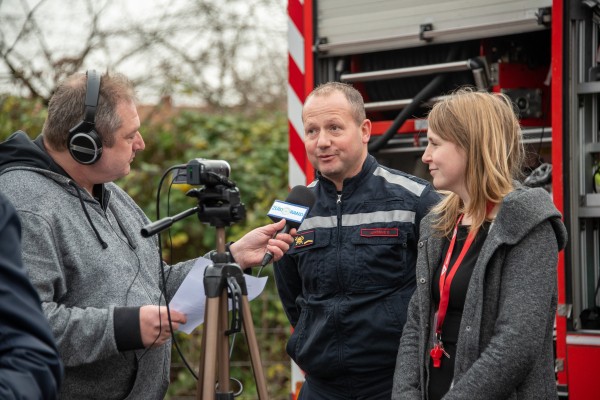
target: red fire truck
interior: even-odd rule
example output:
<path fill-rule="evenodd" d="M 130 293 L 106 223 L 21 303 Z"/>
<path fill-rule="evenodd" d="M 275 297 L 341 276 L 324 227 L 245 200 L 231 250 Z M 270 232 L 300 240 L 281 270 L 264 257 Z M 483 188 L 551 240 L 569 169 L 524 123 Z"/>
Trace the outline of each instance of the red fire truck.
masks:
<path fill-rule="evenodd" d="M 289 81 L 288 86 L 289 152 L 289 186 L 310 183 L 315 175 L 304 153 L 301 109 L 305 97 L 319 82 L 338 81 L 351 83 L 363 94 L 368 117 L 374 122 L 370 152 L 383 164 L 423 177 L 428 177 L 419 159 L 426 145 L 426 110 L 441 96 L 459 86 L 470 85 L 485 90 L 507 93 L 519 109 L 525 145 L 530 155 L 527 165 L 531 182 L 550 191 L 557 207 L 563 214 L 569 233 L 569 246 L 560 255 L 558 266 L 559 302 L 556 317 L 555 366 L 559 396 L 575 400 L 600 399 L 600 312 L 597 287 L 600 274 L 600 192 L 600 179 L 595 179 L 600 157 L 600 97 L 600 0 L 377 0 L 288 0 Z M 292 397 L 302 381 L 302 373 L 293 365 Z"/>

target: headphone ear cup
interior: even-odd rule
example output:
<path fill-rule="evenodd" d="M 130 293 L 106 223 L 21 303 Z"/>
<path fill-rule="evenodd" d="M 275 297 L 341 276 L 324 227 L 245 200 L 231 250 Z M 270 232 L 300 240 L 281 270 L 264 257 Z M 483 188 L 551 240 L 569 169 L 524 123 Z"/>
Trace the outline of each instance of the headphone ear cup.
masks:
<path fill-rule="evenodd" d="M 86 86 L 85 109 L 84 119 L 74 127 L 70 129 L 67 144 L 68 149 L 72 157 L 78 162 L 82 164 L 92 164 L 98 161 L 102 153 L 102 142 L 100 137 L 95 129 L 95 116 L 100 94 L 101 76 L 94 70 L 87 70 L 86 77 L 87 82 Z"/>
<path fill-rule="evenodd" d="M 87 165 L 97 162 L 101 157 L 103 148 L 101 139 L 93 127 L 86 133 L 84 125 L 89 125 L 89 123 L 83 121 L 78 126 L 72 129 L 69 137 L 68 148 L 71 155 L 77 162 Z M 82 129 L 77 129 L 81 127 Z"/>

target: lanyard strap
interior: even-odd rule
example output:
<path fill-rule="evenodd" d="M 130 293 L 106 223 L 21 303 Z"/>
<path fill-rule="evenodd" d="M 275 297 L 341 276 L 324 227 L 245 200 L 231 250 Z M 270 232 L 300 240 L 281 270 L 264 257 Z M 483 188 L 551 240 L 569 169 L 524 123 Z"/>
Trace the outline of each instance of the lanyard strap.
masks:
<path fill-rule="evenodd" d="M 462 213 L 458 219 L 454 229 L 450 244 L 443 264 L 439 282 L 440 300 L 437 316 L 436 333 L 439 339 L 441 335 L 442 326 L 445 318 L 448 306 L 449 300 L 450 289 L 453 279 L 474 239 L 474 235 L 470 231 L 462 249 L 449 275 L 447 275 L 448 268 L 453 250 L 456 242 L 458 227 L 463 217 Z"/>

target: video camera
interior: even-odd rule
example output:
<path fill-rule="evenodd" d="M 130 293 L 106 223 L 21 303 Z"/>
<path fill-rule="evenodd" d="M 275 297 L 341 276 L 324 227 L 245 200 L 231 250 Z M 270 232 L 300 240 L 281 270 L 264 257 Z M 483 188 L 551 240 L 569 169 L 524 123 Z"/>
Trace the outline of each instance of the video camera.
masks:
<path fill-rule="evenodd" d="M 211 160 L 200 158 L 190 160 L 187 164 L 178 167 L 176 170 L 173 181 L 174 184 L 179 184 L 186 183 L 190 185 L 204 185 L 211 186 L 219 184 L 225 184 L 230 183 L 234 185 L 228 178 L 230 175 L 231 169 L 229 163 L 223 160 Z"/>
<path fill-rule="evenodd" d="M 200 221 L 216 227 L 225 227 L 245 218 L 245 205 L 241 203 L 239 191 L 235 183 L 229 179 L 231 169 L 228 162 L 221 160 L 210 160 L 198 158 L 190 160 L 187 164 L 178 165 L 168 169 L 173 172 L 172 184 L 187 184 L 197 186 L 201 185 L 204 187 L 191 189 L 185 195 L 197 198 L 198 206 L 171 217 L 167 217 L 146 226 L 141 231 L 142 236 L 149 237 L 169 227 L 175 222 L 193 214 L 197 214 Z"/>

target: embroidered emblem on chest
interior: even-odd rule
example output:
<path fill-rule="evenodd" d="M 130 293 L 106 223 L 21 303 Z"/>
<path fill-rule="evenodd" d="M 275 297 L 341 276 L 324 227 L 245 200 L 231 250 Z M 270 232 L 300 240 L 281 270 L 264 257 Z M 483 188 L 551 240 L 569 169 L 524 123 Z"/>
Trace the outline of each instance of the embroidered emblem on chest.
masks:
<path fill-rule="evenodd" d="M 360 231 L 360 237 L 399 237 L 399 232 L 398 228 L 362 228 Z"/>
<path fill-rule="evenodd" d="M 298 234 L 294 239 L 294 247 L 296 248 L 300 248 L 309 246 L 314 244 L 315 236 L 315 232 L 314 230 L 312 231 L 307 231 L 298 233 Z"/>

